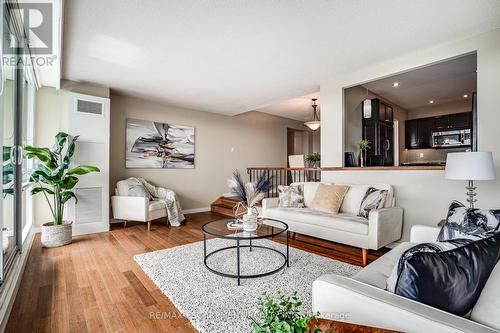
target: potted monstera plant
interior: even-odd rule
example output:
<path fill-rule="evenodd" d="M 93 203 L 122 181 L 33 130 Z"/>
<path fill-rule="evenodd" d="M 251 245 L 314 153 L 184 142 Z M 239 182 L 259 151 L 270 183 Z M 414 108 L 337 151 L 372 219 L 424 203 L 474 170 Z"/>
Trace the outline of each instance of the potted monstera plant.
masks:
<path fill-rule="evenodd" d="M 42 225 L 41 230 L 41 241 L 43 246 L 48 247 L 57 247 L 71 243 L 72 239 L 72 221 L 68 221 L 64 220 L 64 206 L 72 197 L 77 203 L 77 198 L 73 190 L 79 180 L 78 176 L 100 171 L 97 167 L 86 165 L 74 166 L 70 164 L 75 151 L 75 146 L 78 136 L 71 137 L 66 133 L 60 132 L 55 137 L 55 143 L 52 149 L 46 148 L 40 148 L 29 146 L 25 146 L 26 157 L 30 159 L 37 159 L 39 162 L 37 168 L 31 173 L 30 180 L 36 186 L 31 190 L 32 195 L 39 194 L 43 194 L 50 209 L 53 217 L 53 221 Z"/>

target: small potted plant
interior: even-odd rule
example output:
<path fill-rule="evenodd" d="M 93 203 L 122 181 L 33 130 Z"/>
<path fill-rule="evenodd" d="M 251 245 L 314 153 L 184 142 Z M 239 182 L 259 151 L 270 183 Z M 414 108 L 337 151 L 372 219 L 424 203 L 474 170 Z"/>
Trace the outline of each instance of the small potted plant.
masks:
<path fill-rule="evenodd" d="M 364 167 L 364 163 L 366 156 L 366 150 L 370 148 L 371 148 L 369 144 L 371 143 L 369 141 L 364 139 L 358 142 L 358 145 L 360 149 L 360 167 Z"/>
<path fill-rule="evenodd" d="M 320 153 L 314 153 L 312 154 L 311 154 L 306 157 L 306 161 L 309 165 L 310 167 L 314 168 L 318 168 L 320 165 L 321 157 Z"/>
<path fill-rule="evenodd" d="M 25 146 L 26 157 L 30 159 L 36 159 L 40 162 L 35 170 L 31 173 L 30 180 L 36 186 L 31 190 L 32 195 L 40 193 L 44 195 L 53 217 L 53 221 L 42 225 L 41 230 L 41 241 L 43 246 L 48 247 L 57 247 L 71 243 L 72 239 L 72 221 L 65 221 L 63 217 L 65 204 L 72 198 L 77 202 L 77 198 L 75 194 L 72 190 L 80 180 L 77 176 L 100 171 L 97 167 L 87 165 L 71 166 L 71 160 L 75 151 L 75 146 L 78 136 L 70 137 L 67 133 L 60 132 L 55 137 L 55 143 L 52 149 L 46 148 L 40 148 L 29 146 Z"/>
<path fill-rule="evenodd" d="M 297 296 L 296 292 L 289 296 L 285 296 L 279 291 L 275 300 L 265 292 L 259 299 L 259 310 L 260 318 L 256 319 L 250 316 L 251 323 L 255 333 L 316 333 L 320 331 L 317 325 L 317 318 L 313 315 L 300 314 L 301 301 Z"/>

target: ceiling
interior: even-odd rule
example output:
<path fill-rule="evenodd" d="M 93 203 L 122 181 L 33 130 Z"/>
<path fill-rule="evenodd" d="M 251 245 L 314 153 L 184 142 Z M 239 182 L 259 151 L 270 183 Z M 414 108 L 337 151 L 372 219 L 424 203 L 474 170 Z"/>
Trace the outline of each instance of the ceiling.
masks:
<path fill-rule="evenodd" d="M 261 108 L 256 109 L 255 111 L 263 112 L 274 115 L 293 119 L 301 121 L 306 121 L 311 120 L 313 115 L 312 100 L 314 98 L 318 99 L 317 104 L 320 105 L 320 95 L 319 91 L 314 93 L 310 94 L 286 100 L 281 102 L 275 103 L 269 106 Z M 318 107 L 318 116 L 320 113 L 320 107 Z"/>
<path fill-rule="evenodd" d="M 231 115 L 260 108 L 298 96 L 303 96 L 319 90 L 319 83 L 336 75 L 416 50 L 452 40 L 463 38 L 500 27 L 500 1 L 496 0 L 428 0 L 412 1 L 386 0 L 331 1 L 241 0 L 228 1 L 168 0 L 72 0 L 65 2 L 63 66 L 62 78 L 108 86 L 116 93 L 132 95 L 174 105 Z"/>
<path fill-rule="evenodd" d="M 477 76 L 476 72 L 477 66 L 477 58 L 476 54 L 472 54 L 414 70 L 361 85 L 372 92 L 408 110 L 431 105 L 429 101 L 433 101 L 432 105 L 436 105 L 459 101 L 464 99 L 463 95 L 467 94 L 470 97 L 477 89 Z M 399 83 L 399 87 L 392 87 L 395 82 Z"/>

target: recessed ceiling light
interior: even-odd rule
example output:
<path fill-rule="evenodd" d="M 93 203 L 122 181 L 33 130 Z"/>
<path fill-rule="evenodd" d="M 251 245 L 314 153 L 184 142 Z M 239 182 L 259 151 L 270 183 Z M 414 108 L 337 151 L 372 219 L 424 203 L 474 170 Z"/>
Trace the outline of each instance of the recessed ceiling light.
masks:
<path fill-rule="evenodd" d="M 468 94 L 464 94 L 463 97 L 464 98 L 468 98 Z"/>
<path fill-rule="evenodd" d="M 394 82 L 393 85 L 393 87 L 399 87 L 400 83 L 398 82 Z"/>
<path fill-rule="evenodd" d="M 432 104 L 434 103 L 434 100 L 430 100 L 429 103 Z"/>

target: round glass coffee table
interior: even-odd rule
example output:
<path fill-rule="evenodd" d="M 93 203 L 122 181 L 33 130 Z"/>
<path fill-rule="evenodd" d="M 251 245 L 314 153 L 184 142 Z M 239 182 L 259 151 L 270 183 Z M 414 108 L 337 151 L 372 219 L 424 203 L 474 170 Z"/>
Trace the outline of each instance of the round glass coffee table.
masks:
<path fill-rule="evenodd" d="M 238 286 L 240 284 L 240 280 L 245 279 L 258 278 L 271 275 L 277 273 L 285 267 L 289 267 L 288 225 L 280 220 L 264 218 L 264 219 L 259 218 L 257 231 L 247 232 L 240 229 L 232 230 L 228 229 L 227 225 L 233 219 L 222 219 L 206 223 L 202 227 L 204 247 L 204 265 L 212 272 L 220 276 L 237 279 Z M 250 252 L 255 248 L 276 253 L 282 258 L 283 262 L 279 267 L 268 271 L 251 274 L 241 274 L 241 257 L 243 248 L 248 248 Z M 217 253 L 230 250 L 233 252 L 236 248 L 236 258 L 234 258 L 236 265 L 236 274 L 232 274 L 220 271 L 207 264 L 207 259 Z M 277 249 L 262 245 L 252 244 L 253 240 L 270 238 L 284 234 L 286 239 L 285 248 L 283 252 Z M 207 236 L 222 239 L 230 240 L 234 241 L 234 245 L 219 248 L 211 252 L 207 253 Z"/>

